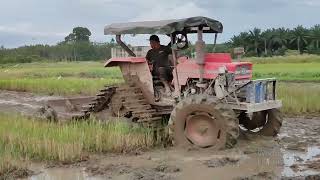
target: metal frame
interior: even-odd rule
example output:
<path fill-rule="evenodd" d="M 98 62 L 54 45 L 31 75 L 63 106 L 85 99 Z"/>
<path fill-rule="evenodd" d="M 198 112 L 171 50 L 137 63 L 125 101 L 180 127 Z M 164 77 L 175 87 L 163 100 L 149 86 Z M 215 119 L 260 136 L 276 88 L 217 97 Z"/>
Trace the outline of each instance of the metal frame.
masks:
<path fill-rule="evenodd" d="M 136 57 L 136 54 L 124 43 L 121 39 L 121 35 L 116 35 L 116 41 L 129 55 L 133 57 Z"/>
<path fill-rule="evenodd" d="M 243 88 L 247 88 L 247 91 L 253 91 L 251 92 L 247 92 L 247 102 L 228 102 L 228 104 L 232 109 L 245 111 L 249 113 L 267 110 L 269 109 L 273 109 L 282 107 L 282 101 L 280 100 L 276 100 L 276 79 L 274 78 L 268 78 L 264 79 L 261 79 L 253 80 L 248 83 L 245 84 L 236 90 L 238 90 Z M 270 84 L 273 91 L 269 93 L 268 88 Z M 256 94 L 257 91 L 259 91 L 259 95 Z M 263 93 L 265 94 L 260 94 Z"/>

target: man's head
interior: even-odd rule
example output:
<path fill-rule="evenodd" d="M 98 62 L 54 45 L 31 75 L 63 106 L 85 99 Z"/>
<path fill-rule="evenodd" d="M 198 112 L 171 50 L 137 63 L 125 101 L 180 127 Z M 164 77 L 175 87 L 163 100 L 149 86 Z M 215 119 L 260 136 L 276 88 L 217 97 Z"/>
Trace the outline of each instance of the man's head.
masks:
<path fill-rule="evenodd" d="M 154 49 L 158 49 L 160 46 L 160 40 L 158 36 L 156 35 L 151 35 L 149 39 L 151 48 Z"/>

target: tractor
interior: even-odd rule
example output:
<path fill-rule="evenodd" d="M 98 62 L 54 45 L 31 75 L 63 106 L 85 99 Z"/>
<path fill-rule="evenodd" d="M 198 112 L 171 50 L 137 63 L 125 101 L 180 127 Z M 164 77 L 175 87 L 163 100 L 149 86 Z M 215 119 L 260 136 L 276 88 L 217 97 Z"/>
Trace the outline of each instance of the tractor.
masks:
<path fill-rule="evenodd" d="M 252 73 L 253 65 L 249 62 L 233 62 L 230 53 L 206 53 L 203 33 L 213 34 L 214 46 L 216 45 L 218 34 L 223 32 L 223 26 L 221 22 L 207 17 L 193 17 L 183 19 L 121 23 L 117 23 L 106 26 L 104 30 L 104 35 L 115 35 L 117 43 L 126 51 L 129 56 L 120 58 L 114 57 L 106 61 L 105 67 L 120 67 L 125 83 L 118 86 L 108 86 L 101 90 L 92 100 L 90 104 L 82 108 L 82 114 L 73 118 L 87 118 L 95 114 L 108 110 L 112 116 L 124 118 L 133 123 L 145 124 L 149 127 L 156 127 L 165 123 L 168 130 L 169 138 L 175 146 L 194 146 L 203 148 L 210 147 L 218 149 L 231 148 L 236 144 L 240 131 L 267 136 L 275 136 L 279 132 L 282 122 L 282 115 L 279 109 L 282 105 L 281 101 L 276 99 L 276 78 L 252 80 Z M 158 34 L 170 38 L 169 46 L 172 50 L 172 70 L 173 78 L 171 84 L 173 93 L 168 96 L 164 91 L 164 87 L 159 78 L 152 74 L 145 57 L 139 57 L 122 41 L 121 37 L 126 34 Z M 180 53 L 190 46 L 188 39 L 189 34 L 196 34 L 197 39 L 195 43 L 196 58 L 188 57 Z M 83 101 L 74 99 L 70 99 L 66 102 L 74 109 L 81 108 Z M 57 103 L 51 103 L 54 107 Z M 163 122 L 164 118 L 168 120 Z"/>

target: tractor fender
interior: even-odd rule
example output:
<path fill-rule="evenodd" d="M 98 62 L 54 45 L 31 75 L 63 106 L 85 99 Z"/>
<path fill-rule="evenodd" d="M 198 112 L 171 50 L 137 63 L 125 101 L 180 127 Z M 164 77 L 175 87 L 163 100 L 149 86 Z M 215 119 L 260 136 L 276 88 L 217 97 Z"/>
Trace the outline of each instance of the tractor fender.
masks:
<path fill-rule="evenodd" d="M 123 57 L 119 58 L 112 58 L 106 61 L 106 62 L 104 66 L 106 67 L 110 67 L 117 66 L 122 63 L 145 63 L 148 61 L 143 57 Z"/>

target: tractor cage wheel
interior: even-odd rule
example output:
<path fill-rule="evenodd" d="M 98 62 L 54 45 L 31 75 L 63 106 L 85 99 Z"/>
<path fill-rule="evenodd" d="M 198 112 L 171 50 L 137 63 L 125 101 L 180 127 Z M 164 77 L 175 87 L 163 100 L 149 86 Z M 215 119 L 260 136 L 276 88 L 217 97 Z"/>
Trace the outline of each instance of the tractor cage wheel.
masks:
<path fill-rule="evenodd" d="M 209 147 L 216 149 L 232 148 L 236 144 L 239 133 L 239 122 L 233 110 L 226 104 L 216 98 L 205 95 L 193 95 L 184 99 L 178 103 L 172 112 L 169 122 L 169 136 L 174 145 L 180 146 L 193 145 L 204 148 Z"/>

